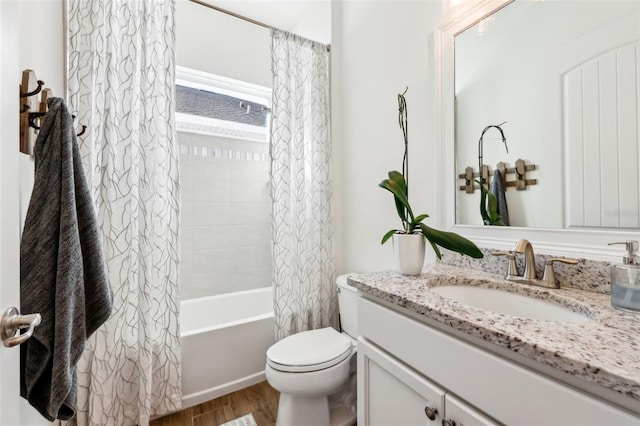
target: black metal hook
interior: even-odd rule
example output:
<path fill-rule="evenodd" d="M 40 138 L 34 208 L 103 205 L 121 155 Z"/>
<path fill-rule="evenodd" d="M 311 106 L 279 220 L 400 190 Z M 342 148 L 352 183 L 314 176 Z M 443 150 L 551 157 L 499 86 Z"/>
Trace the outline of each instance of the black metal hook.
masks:
<path fill-rule="evenodd" d="M 39 112 L 35 113 L 29 113 L 29 126 L 37 130 L 40 130 L 40 126 L 36 125 L 35 122 L 36 119 L 44 116 L 47 113 L 42 112 Z M 82 128 L 80 132 L 75 135 L 78 137 L 84 135 L 86 132 L 87 126 L 85 125 L 81 125 Z M 75 115 L 71 117 L 75 119 Z"/>
<path fill-rule="evenodd" d="M 31 113 L 30 111 L 28 119 L 29 123 L 29 126 L 39 131 L 40 127 L 35 124 L 35 120 L 38 118 L 42 117 L 47 113 L 43 112 L 39 112 Z"/>
<path fill-rule="evenodd" d="M 37 83 L 38 87 L 31 92 L 23 93 L 25 94 L 21 93 L 20 96 L 21 98 L 28 97 L 35 95 L 41 92 L 42 88 L 42 87 L 45 83 L 41 80 L 37 80 Z"/>

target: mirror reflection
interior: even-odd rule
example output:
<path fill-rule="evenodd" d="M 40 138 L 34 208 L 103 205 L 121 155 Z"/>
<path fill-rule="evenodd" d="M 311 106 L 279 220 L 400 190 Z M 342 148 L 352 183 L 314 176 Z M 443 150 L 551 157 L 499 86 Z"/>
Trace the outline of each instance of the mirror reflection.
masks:
<path fill-rule="evenodd" d="M 456 174 L 462 176 L 469 167 L 478 173 L 479 139 L 485 128 L 500 125 L 508 142 L 508 154 L 499 131 L 488 131 L 483 136 L 483 162 L 493 174 L 501 162 L 503 186 L 496 191 L 497 198 L 503 197 L 507 205 L 510 225 L 533 228 L 608 229 L 640 229 L 640 151 L 638 147 L 638 130 L 640 123 L 640 1 L 548 1 L 514 1 L 455 37 L 455 114 Z M 468 179 L 458 178 L 456 199 L 456 224 L 482 225 L 480 190 L 468 191 Z M 518 188 L 516 167 L 519 159 L 526 168 L 526 180 L 534 183 Z M 493 178 L 491 174 L 484 185 L 489 191 Z"/>

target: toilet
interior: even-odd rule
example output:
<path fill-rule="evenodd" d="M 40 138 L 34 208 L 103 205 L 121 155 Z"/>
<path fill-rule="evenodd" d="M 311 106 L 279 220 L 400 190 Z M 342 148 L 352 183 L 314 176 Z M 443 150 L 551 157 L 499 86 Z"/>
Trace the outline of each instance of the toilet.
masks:
<path fill-rule="evenodd" d="M 337 278 L 337 285 L 340 320 L 343 332 L 339 333 L 331 327 L 301 332 L 278 341 L 267 350 L 266 378 L 269 384 L 280 393 L 276 426 L 346 426 L 356 424 L 356 391 L 356 340 L 358 335 L 357 324 L 357 290 L 347 284 L 347 274 Z"/>

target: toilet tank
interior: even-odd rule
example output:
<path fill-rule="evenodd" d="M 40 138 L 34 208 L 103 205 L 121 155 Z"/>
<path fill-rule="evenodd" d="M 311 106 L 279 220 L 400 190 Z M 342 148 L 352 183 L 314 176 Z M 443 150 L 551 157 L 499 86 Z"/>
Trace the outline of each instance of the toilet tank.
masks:
<path fill-rule="evenodd" d="M 357 289 L 347 284 L 347 277 L 351 275 L 352 276 L 357 274 L 347 274 L 339 276 L 336 280 L 337 284 L 338 300 L 341 326 L 343 331 L 356 340 L 359 335 L 357 320 Z"/>

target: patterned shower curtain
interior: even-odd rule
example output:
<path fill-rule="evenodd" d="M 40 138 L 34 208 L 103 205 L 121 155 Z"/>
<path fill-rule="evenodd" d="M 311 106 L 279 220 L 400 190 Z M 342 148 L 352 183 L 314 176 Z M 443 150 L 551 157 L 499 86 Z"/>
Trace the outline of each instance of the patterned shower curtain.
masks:
<path fill-rule="evenodd" d="M 87 133 L 79 138 L 84 165 L 97 211 L 110 280 L 114 293 L 114 315 L 91 338 L 78 365 L 78 425 L 148 425 L 150 416 L 178 409 L 181 404 L 181 375 L 179 329 L 178 266 L 179 241 L 178 234 L 178 154 L 174 120 L 174 39 L 174 0 L 68 0 L 68 96 L 70 107 L 78 115 L 77 122 L 88 126 Z"/>
<path fill-rule="evenodd" d="M 330 201 L 332 193 L 330 164 L 331 156 L 329 93 L 329 54 L 324 45 L 284 31 L 273 29 L 271 50 L 273 81 L 271 144 L 271 185 L 273 216 L 272 239 L 274 303 L 277 340 L 301 331 L 331 326 L 338 328 L 337 299 L 335 285 L 335 265 L 333 247 L 333 223 Z"/>

